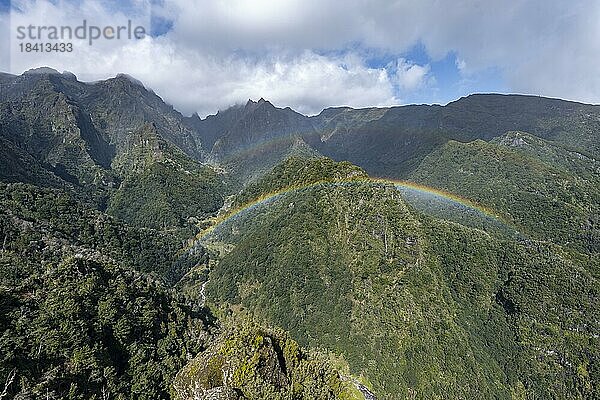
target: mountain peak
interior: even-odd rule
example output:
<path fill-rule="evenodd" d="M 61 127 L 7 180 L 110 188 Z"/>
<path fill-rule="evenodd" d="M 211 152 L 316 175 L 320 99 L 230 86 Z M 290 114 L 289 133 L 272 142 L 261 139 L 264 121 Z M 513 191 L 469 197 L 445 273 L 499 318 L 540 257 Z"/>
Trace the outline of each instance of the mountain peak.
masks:
<path fill-rule="evenodd" d="M 77 81 L 76 75 L 69 71 L 63 71 L 62 73 L 55 69 L 48 67 L 39 67 L 30 69 L 24 72 L 21 76 L 27 78 L 27 77 L 52 76 L 60 77 L 61 78 L 72 81 Z"/>
<path fill-rule="evenodd" d="M 145 88 L 144 84 L 140 81 L 127 74 L 122 73 L 118 73 L 112 80 L 119 81 L 127 82 L 139 87 L 144 88 Z"/>
<path fill-rule="evenodd" d="M 251 107 L 256 107 L 264 105 L 269 105 L 267 106 L 275 107 L 270 101 L 266 100 L 262 97 L 257 101 L 255 101 L 251 99 L 248 100 L 245 106 L 246 108 Z"/>
<path fill-rule="evenodd" d="M 62 74 L 60 72 L 52 68 L 44 66 L 44 67 L 33 68 L 28 70 L 23 73 L 24 75 L 45 74 L 49 74 L 58 75 Z"/>

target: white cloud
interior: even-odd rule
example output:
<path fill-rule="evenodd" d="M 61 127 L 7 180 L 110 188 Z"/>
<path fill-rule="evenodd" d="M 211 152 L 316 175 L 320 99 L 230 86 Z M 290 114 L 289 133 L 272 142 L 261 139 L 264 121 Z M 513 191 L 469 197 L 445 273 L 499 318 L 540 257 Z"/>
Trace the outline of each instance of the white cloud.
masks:
<path fill-rule="evenodd" d="M 160 89 L 159 93 L 185 113 L 197 112 L 204 115 L 253 98 L 265 97 L 279 106 L 288 106 L 305 113 L 317 113 L 324 107 L 334 105 L 347 105 L 355 107 L 398 104 L 399 100 L 395 97 L 391 80 L 386 70 L 366 67 L 360 58 L 349 55 L 342 57 L 326 57 L 308 50 L 298 55 L 275 54 L 256 60 L 233 56 L 221 57 L 208 56 L 195 53 L 185 54 L 174 51 L 170 40 L 154 41 L 147 40 L 129 49 L 123 49 L 134 59 L 154 59 L 153 63 L 129 65 L 128 70 L 151 87 Z M 114 64 L 105 68 L 119 70 L 122 57 L 115 57 Z"/>
<path fill-rule="evenodd" d="M 466 62 L 462 59 L 458 58 L 455 59 L 455 64 L 457 68 L 460 72 L 464 72 L 467 68 Z"/>
<path fill-rule="evenodd" d="M 562 1 L 555 0 L 459 0 L 442 2 L 435 0 L 347 0 L 342 4 L 333 0 L 296 0 L 278 1 L 276 6 L 265 0 L 249 2 L 244 0 L 228 1 L 202 1 L 176 0 L 170 8 L 179 23 L 175 25 L 174 38 L 194 38 L 196 46 L 257 51 L 274 48 L 297 49 L 342 49 L 357 43 L 366 48 L 378 48 L 393 54 L 401 54 L 416 44 L 422 44 L 434 60 L 442 59 L 450 52 L 456 54 L 460 72 L 467 75 L 490 68 L 498 69 L 513 91 L 524 92 L 600 102 L 600 75 L 596 72 L 600 58 L 600 2 L 587 0 Z"/>
<path fill-rule="evenodd" d="M 11 54 L 11 72 L 17 73 L 32 67 L 48 65 L 61 69 L 69 70 L 88 77 L 101 77 L 114 71 L 104 69 L 117 57 L 124 57 L 123 50 L 135 45 L 134 41 L 127 39 L 125 30 L 121 40 L 95 40 L 91 46 L 89 43 L 89 30 L 92 25 L 101 29 L 108 26 L 116 28 L 120 26 L 127 26 L 130 19 L 133 27 L 137 26 L 150 27 L 150 7 L 140 7 L 141 13 L 131 16 L 127 16 L 121 12 L 116 12 L 105 9 L 99 2 L 92 0 L 86 0 L 76 3 L 62 1 L 55 4 L 48 1 L 38 0 L 16 0 L 12 2 L 21 12 L 11 12 L 10 30 L 11 34 L 10 44 Z M 49 31 L 46 27 L 56 27 L 60 33 L 62 26 L 71 27 L 71 35 L 78 35 L 77 28 L 83 26 L 85 20 L 86 39 L 66 38 L 67 41 L 72 43 L 74 52 L 23 51 L 20 44 L 48 42 L 47 35 Z M 29 37 L 29 25 L 35 26 L 32 31 L 33 37 Z M 23 39 L 19 38 L 19 32 L 24 32 L 28 36 Z M 150 60 L 135 60 L 139 62 L 147 62 Z M 122 65 L 126 66 L 125 59 Z M 41 33 L 43 37 L 37 37 Z"/>
<path fill-rule="evenodd" d="M 499 70 L 512 90 L 600 103 L 600 75 L 597 70 L 600 53 L 600 2 L 548 0 L 458 0 L 450 2 L 431 0 L 348 0 L 341 4 L 333 0 L 281 0 L 275 3 L 265 0 L 171 0 L 151 12 L 173 20 L 173 29 L 164 36 L 117 43 L 100 42 L 92 46 L 79 46 L 77 54 L 37 54 L 12 58 L 13 73 L 41 65 L 71 70 L 86 80 L 105 78 L 120 72 L 128 73 L 141 80 L 182 111 L 205 114 L 249 98 L 265 97 L 280 105 L 286 105 L 311 113 L 330 105 L 385 105 L 397 103 L 412 91 L 434 90 L 435 80 L 430 65 L 407 60 L 404 53 L 417 44 L 421 44 L 433 61 L 444 58 L 449 52 L 455 55 L 457 70 L 467 78 L 490 67 Z M 106 10 L 100 0 L 49 3 L 41 0 L 19 0 L 23 12 L 18 21 L 40 21 L 77 23 L 86 15 L 97 24 L 121 24 L 129 18 L 123 13 Z M 394 57 L 398 60 L 384 68 L 370 65 L 365 58 L 370 51 Z M 147 24 L 150 8 L 145 0 L 136 0 L 137 22 Z"/>
<path fill-rule="evenodd" d="M 430 65 L 421 65 L 415 64 L 403 58 L 400 58 L 389 67 L 395 69 L 394 78 L 395 83 L 403 90 L 409 91 L 421 88 L 432 81 L 433 77 L 429 76 L 430 69 Z"/>
<path fill-rule="evenodd" d="M 47 65 L 60 71 L 67 70 L 75 72 L 81 80 L 94 80 L 107 78 L 121 72 L 125 72 L 139 79 L 186 115 L 195 112 L 204 115 L 251 98 L 265 97 L 280 106 L 290 106 L 299 111 L 312 114 L 327 106 L 344 105 L 356 107 L 398 104 L 392 80 L 386 69 L 368 67 L 361 57 L 348 51 L 341 55 L 320 55 L 311 50 L 291 51 L 284 49 L 264 51 L 249 56 L 200 46 L 196 43 L 175 39 L 181 36 L 180 24 L 168 35 L 155 38 L 148 37 L 142 40 L 126 40 L 118 42 L 99 41 L 90 46 L 84 41 L 74 41 L 74 53 L 37 53 L 21 54 L 13 44 L 12 70 L 17 73 L 35 66 Z M 22 2 L 21 9 L 25 11 L 12 20 L 13 30 L 18 26 L 37 25 L 80 25 L 84 16 L 89 23 L 101 26 L 126 25 L 127 17 L 121 13 L 112 14 L 95 2 L 87 0 L 80 7 L 42 2 Z M 256 12 L 254 17 L 265 21 L 276 18 L 275 14 L 270 15 L 245 9 L 242 13 L 231 17 L 239 23 L 242 14 Z M 142 19 L 135 22 L 141 24 L 148 23 Z"/>

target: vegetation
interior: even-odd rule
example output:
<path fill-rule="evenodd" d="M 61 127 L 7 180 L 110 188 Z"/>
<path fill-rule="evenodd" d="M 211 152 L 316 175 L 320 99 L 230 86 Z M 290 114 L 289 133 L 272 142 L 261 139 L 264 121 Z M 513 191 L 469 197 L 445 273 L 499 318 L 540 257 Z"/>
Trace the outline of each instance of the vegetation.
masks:
<path fill-rule="evenodd" d="M 165 229 L 175 227 L 185 227 L 192 230 L 194 223 L 216 212 L 223 205 L 223 199 L 219 188 L 221 183 L 215 173 L 210 168 L 182 172 L 178 171 L 175 167 L 161 163 L 156 163 L 138 174 L 132 175 L 125 179 L 118 191 L 112 196 L 107 212 L 135 226 L 159 229 Z"/>
<path fill-rule="evenodd" d="M 235 205 L 239 206 L 245 204 L 258 198 L 265 193 L 273 193 L 285 188 L 296 187 L 300 187 L 321 181 L 331 181 L 351 179 L 365 178 L 369 176 L 360 168 L 348 162 L 336 162 L 328 158 L 318 157 L 304 158 L 295 156 L 288 158 L 276 166 L 257 181 L 249 183 L 235 198 Z"/>
<path fill-rule="evenodd" d="M 121 265 L 148 273 L 153 273 L 170 284 L 174 284 L 192 267 L 207 260 L 202 247 L 182 255 L 177 254 L 182 246 L 182 242 L 172 235 L 151 230 L 130 227 L 78 201 L 68 194 L 57 190 L 43 189 L 23 184 L 0 184 L 0 238 L 2 245 L 0 256 L 0 263 L 3 273 L 0 279 L 0 284 L 12 285 L 16 284 L 49 263 L 58 263 L 66 257 L 82 254 L 100 255 L 111 258 Z"/>
<path fill-rule="evenodd" d="M 363 398 L 349 378 L 341 376 L 325 356 L 315 352 L 309 354 L 303 349 L 286 333 L 279 329 L 265 329 L 245 317 L 237 316 L 232 320 L 233 324 L 202 353 L 180 371 L 173 385 L 173 399 L 210 399 L 219 394 L 221 399 L 345 399 L 349 400 Z"/>
<path fill-rule="evenodd" d="M 0 339 L 0 375 L 5 383 L 4 394 L 11 398 L 84 399 L 157 399 L 168 398 L 169 386 L 178 370 L 192 357 L 202 349 L 207 335 L 205 317 L 181 303 L 176 294 L 153 279 L 103 260 L 84 257 L 74 257 L 57 264 L 50 264 L 44 270 L 34 273 L 15 287 L 0 287 L 0 320 L 2 328 Z"/>
<path fill-rule="evenodd" d="M 411 177 L 415 181 L 456 193 L 488 206 L 510 220 L 523 233 L 534 238 L 571 246 L 580 251 L 597 253 L 600 249 L 600 233 L 598 226 L 600 211 L 600 181 L 597 174 L 598 162 L 581 154 L 524 133 L 512 132 L 490 143 L 481 140 L 468 143 L 450 142 L 427 157 Z"/>
<path fill-rule="evenodd" d="M 531 96 L 474 95 L 443 106 L 415 106 L 369 109 L 334 108 L 310 117 L 261 101 L 233 107 L 208 118 L 184 117 L 141 84 L 126 75 L 87 85 L 72 76 L 47 69 L 19 76 L 3 75 L 0 85 L 0 398 L 134 399 L 191 398 L 208 399 L 363 399 L 373 391 L 379 399 L 453 399 L 457 398 L 534 399 L 600 399 L 600 250 L 599 107 Z M 410 179 L 469 199 L 499 215 L 494 219 L 459 205 L 366 179 L 368 175 Z M 216 220 L 219 224 L 197 237 L 198 230 Z M 204 307 L 205 303 L 220 317 L 217 321 Z"/>
<path fill-rule="evenodd" d="M 211 303 L 245 307 L 273 325 L 283 327 L 304 346 L 323 347 L 344 357 L 354 374 L 363 374 L 372 384 L 378 398 L 470 398 L 480 396 L 494 398 L 591 398 L 598 395 L 598 313 L 597 300 L 600 294 L 597 258 L 548 244 L 527 240 L 519 241 L 427 217 L 411 210 L 394 187 L 356 182 L 350 185 L 318 185 L 286 194 L 220 226 L 212 238 L 232 245 L 212 269 L 207 291 Z M 279 182 L 274 178 L 265 177 L 261 182 Z M 275 176 L 288 175 L 276 169 Z M 266 183 L 265 192 L 273 189 Z"/>

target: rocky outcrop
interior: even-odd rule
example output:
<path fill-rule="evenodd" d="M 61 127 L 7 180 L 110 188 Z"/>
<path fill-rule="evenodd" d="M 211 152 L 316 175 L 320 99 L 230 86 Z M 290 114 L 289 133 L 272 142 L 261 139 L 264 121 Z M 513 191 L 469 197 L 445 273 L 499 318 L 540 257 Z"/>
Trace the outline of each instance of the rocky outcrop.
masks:
<path fill-rule="evenodd" d="M 267 330 L 252 324 L 243 323 L 229 330 L 179 372 L 172 386 L 172 397 L 177 400 L 226 400 L 292 398 L 299 399 L 363 399 L 362 395 L 347 379 L 343 379 L 323 357 L 305 354 L 301 348 L 282 331 Z"/>

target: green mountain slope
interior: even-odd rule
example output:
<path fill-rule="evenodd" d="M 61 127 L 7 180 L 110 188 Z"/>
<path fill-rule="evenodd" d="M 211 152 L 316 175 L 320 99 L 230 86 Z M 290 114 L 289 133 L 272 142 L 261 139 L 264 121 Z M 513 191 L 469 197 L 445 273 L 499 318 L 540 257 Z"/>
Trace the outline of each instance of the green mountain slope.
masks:
<path fill-rule="evenodd" d="M 312 119 L 317 135 L 313 135 L 309 143 L 326 156 L 339 160 L 347 160 L 365 168 L 371 175 L 401 178 L 406 178 L 427 154 L 450 140 L 465 142 L 478 139 L 489 140 L 515 130 L 526 131 L 543 138 L 552 140 L 596 158 L 600 156 L 600 142 L 598 135 L 600 128 L 600 107 L 567 101 L 530 96 L 486 94 L 477 94 L 462 98 L 445 106 L 412 105 L 382 109 L 367 109 L 357 110 L 346 108 L 328 109 Z"/>
<path fill-rule="evenodd" d="M 317 127 L 316 133 L 308 137 L 307 141 L 324 155 L 339 161 L 346 160 L 362 167 L 373 176 L 405 177 L 407 172 L 412 170 L 424 156 L 447 140 L 446 132 L 439 129 L 437 122 L 440 106 L 407 106 L 382 109 L 362 109 L 357 110 L 348 108 L 326 109 L 319 116 L 311 118 Z"/>
<path fill-rule="evenodd" d="M 232 118 L 222 126 L 220 134 L 214 144 L 212 150 L 213 157 L 219 158 L 237 151 L 243 150 L 269 140 L 296 135 L 311 131 L 313 128 L 307 117 L 288 108 L 277 108 L 263 98 L 256 102 L 249 100 L 244 107 L 236 106 L 231 110 Z M 199 124 L 200 134 L 203 134 L 203 126 Z M 227 113 L 221 113 L 220 116 L 227 116 Z"/>
<path fill-rule="evenodd" d="M 186 120 L 200 142 L 212 147 L 211 157 L 214 162 L 243 156 L 237 153 L 267 147 L 274 142 L 297 135 L 314 151 L 337 160 L 346 160 L 362 167 L 371 175 L 405 179 L 428 154 L 450 140 L 465 142 L 480 139 L 488 141 L 509 131 L 521 130 L 558 143 L 592 157 L 599 158 L 600 146 L 597 133 L 600 129 L 600 110 L 599 106 L 533 96 L 486 94 L 475 94 L 460 99 L 445 106 L 414 105 L 385 108 L 352 109 L 347 107 L 325 109 L 318 116 L 306 117 L 287 109 L 274 107 L 267 101 L 249 102 L 244 106 L 235 106 L 202 119 L 194 115 Z"/>
<path fill-rule="evenodd" d="M 183 116 L 137 80 L 123 75 L 95 83 L 79 82 L 74 75 L 43 68 L 18 75 L 0 74 L 0 381 L 0 397 L 33 398 L 364 399 L 430 398 L 565 399 L 600 399 L 600 301 L 600 224 L 599 106 L 530 96 L 472 95 L 444 106 L 410 106 L 365 109 L 331 108 L 311 118 L 262 100 L 233 107 L 206 118 Z M 367 175 L 406 179 L 430 187 L 371 178 Z"/>
<path fill-rule="evenodd" d="M 108 170 L 114 149 L 105 138 L 96 131 L 85 112 L 65 94 L 57 89 L 53 81 L 49 79 L 38 80 L 33 88 L 21 97 L 12 101 L 3 103 L 0 112 L 0 135 L 16 147 L 28 153 L 51 172 L 69 183 L 77 185 L 102 185 L 102 181 L 111 183 L 112 179 Z M 19 169 L 20 165 L 13 165 L 7 162 L 6 169 Z"/>
<path fill-rule="evenodd" d="M 450 191 L 487 205 L 494 209 L 514 223 L 521 232 L 536 239 L 553 241 L 560 244 L 571 245 L 580 250 L 596 252 L 600 249 L 598 223 L 600 216 L 600 177 L 597 172 L 600 165 L 597 160 L 528 134 L 513 132 L 489 142 L 477 141 L 466 143 L 451 141 L 438 150 L 428 155 L 411 177 L 415 181 Z"/>
<path fill-rule="evenodd" d="M 319 184 L 284 194 L 222 224 L 206 241 L 214 240 L 228 245 L 211 272 L 207 288 L 208 298 L 215 304 L 243 305 L 270 323 L 283 327 L 303 345 L 324 347 L 345 357 L 354 374 L 362 374 L 371 382 L 378 398 L 452 398 L 529 396 L 585 398 L 597 394 L 597 331 L 598 265 L 587 256 L 576 257 L 557 248 L 536 242 L 519 243 L 455 224 L 425 217 L 411 209 L 393 186 L 358 182 L 347 184 Z M 278 169 L 271 178 L 265 177 L 265 193 L 274 189 L 267 182 L 280 182 L 277 177 L 298 175 L 293 160 L 287 174 Z M 313 181 L 321 180 L 310 160 L 305 167 Z"/>
<path fill-rule="evenodd" d="M 194 137 L 186 119 L 141 84 L 129 77 L 123 76 L 90 84 L 79 82 L 74 76 L 47 69 L 42 69 L 7 78 L 7 82 L 0 82 L 2 90 L 0 109 L 0 140 L 3 144 L 3 179 L 8 182 L 23 182 L 68 190 L 82 199 L 94 203 L 99 210 L 108 208 L 110 213 L 136 226 L 165 229 L 184 228 L 193 229 L 193 220 L 215 212 L 221 207 L 224 194 L 223 180 L 212 168 L 200 163 L 206 154 Z"/>
<path fill-rule="evenodd" d="M 314 128 L 310 119 L 288 108 L 277 108 L 263 98 L 256 102 L 250 100 L 244 105 L 237 105 L 201 120 L 196 114 L 188 119 L 189 125 L 195 129 L 198 140 L 212 146 L 210 157 L 211 161 L 230 173 L 231 177 L 241 188 L 248 182 L 258 178 L 266 173 L 277 164 L 292 156 L 299 156 L 308 157 L 321 155 L 305 141 L 304 136 L 310 132 L 314 132 Z"/>
<path fill-rule="evenodd" d="M 125 178 L 110 197 L 107 212 L 124 220 L 135 226 L 163 229 L 175 227 L 193 229 L 194 222 L 216 212 L 223 204 L 223 197 L 227 184 L 226 179 L 210 167 L 204 166 L 188 157 L 178 148 L 161 138 L 155 126 L 150 124 L 143 126 L 131 136 L 126 151 L 116 157 L 112 168 Z"/>
<path fill-rule="evenodd" d="M 319 181 L 333 181 L 337 180 L 367 178 L 367 174 L 360 168 L 348 162 L 336 162 L 330 159 L 321 157 L 314 157 L 306 158 L 294 156 L 287 159 L 275 167 L 265 175 L 255 182 L 249 183 L 235 198 L 234 206 L 240 206 L 246 203 L 250 202 L 264 194 L 269 193 L 274 193 L 286 188 L 306 186 Z"/>
<path fill-rule="evenodd" d="M 215 340 L 209 348 L 189 363 L 178 374 L 173 385 L 174 399 L 188 399 L 192 398 L 207 399 L 217 398 L 226 400 L 245 399 L 344 399 L 348 400 L 364 398 L 351 378 L 341 375 L 330 360 L 323 353 L 313 352 L 309 353 L 280 329 L 266 329 L 253 322 L 247 321 L 245 316 L 229 321 L 232 325 Z"/>
<path fill-rule="evenodd" d="M 0 279 L 0 373 L 4 383 L 2 395 L 10 398 L 87 399 L 120 398 L 165 399 L 171 396 L 174 377 L 195 355 L 200 360 L 213 354 L 204 347 L 214 348 L 218 323 L 207 310 L 193 305 L 171 286 L 193 267 L 208 262 L 207 255 L 199 245 L 186 252 L 181 251 L 182 242 L 172 235 L 157 231 L 131 227 L 80 202 L 65 192 L 20 184 L 1 184 L 0 209 L 0 269 L 3 273 Z M 310 361 L 283 332 L 269 330 L 253 325 L 253 332 L 263 332 L 286 343 L 286 363 L 278 373 L 287 381 L 309 386 L 304 390 L 290 385 L 290 392 L 305 393 L 307 398 L 319 393 L 329 393 L 331 398 L 354 399 L 358 392 L 350 383 L 341 381 L 337 370 L 325 361 Z M 258 368 L 253 336 L 238 336 L 235 342 L 228 338 L 226 355 L 240 367 L 248 365 Z M 276 398 L 260 396 L 260 382 L 251 376 L 239 376 L 236 384 L 250 398 Z M 277 360 L 278 354 L 266 341 L 261 360 Z M 193 390 L 194 386 L 184 387 L 179 383 L 179 390 Z M 196 373 L 192 379 L 204 379 Z M 273 386 L 271 394 L 281 387 Z"/>
<path fill-rule="evenodd" d="M 145 399 L 168 398 L 169 387 L 179 369 L 184 366 L 188 358 L 202 350 L 207 334 L 203 315 L 187 307 L 178 296 L 153 279 L 106 261 L 85 257 L 70 258 L 32 274 L 14 287 L 0 286 L 0 321 L 2 328 L 0 339 L 0 374 L 3 378 L 4 395 L 13 398 L 78 399 L 132 398 Z"/>
<path fill-rule="evenodd" d="M 148 273 L 153 273 L 172 284 L 178 281 L 189 269 L 205 260 L 205 254 L 201 248 L 194 254 L 190 253 L 182 257 L 177 255 L 183 243 L 171 234 L 131 227 L 78 201 L 66 193 L 56 190 L 42 189 L 23 184 L 0 184 L 0 240 L 2 240 L 2 251 L 0 255 L 0 263 L 3 273 L 0 279 L 1 284 L 9 286 L 17 284 L 31 274 L 38 271 L 48 264 L 55 264 L 67 257 L 72 257 L 78 254 L 107 257 L 124 266 Z"/>

